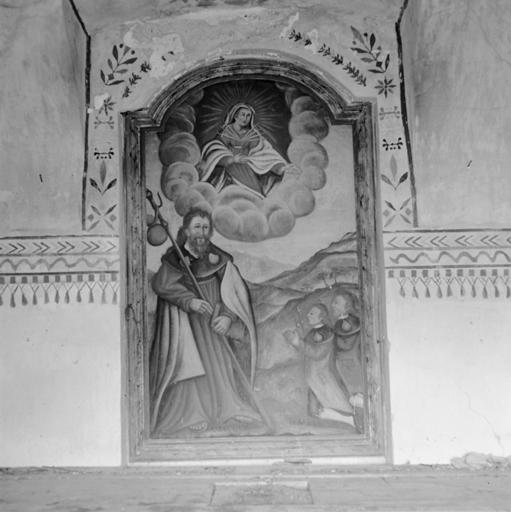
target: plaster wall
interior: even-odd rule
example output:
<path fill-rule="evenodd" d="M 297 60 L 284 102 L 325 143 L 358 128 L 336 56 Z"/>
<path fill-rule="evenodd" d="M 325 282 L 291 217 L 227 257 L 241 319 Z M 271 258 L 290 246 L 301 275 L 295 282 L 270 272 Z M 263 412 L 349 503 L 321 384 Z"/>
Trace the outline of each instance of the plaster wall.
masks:
<path fill-rule="evenodd" d="M 511 400 L 505 391 L 510 383 L 508 374 L 509 334 L 511 327 L 508 303 L 494 300 L 434 301 L 426 299 L 406 300 L 401 297 L 392 282 L 387 288 L 387 308 L 389 329 L 392 418 L 395 464 L 448 464 L 453 457 L 460 457 L 472 451 L 507 457 L 511 452 Z"/>
<path fill-rule="evenodd" d="M 122 227 L 120 185 L 121 152 L 120 113 L 145 107 L 169 82 L 196 65 L 238 53 L 288 57 L 313 68 L 335 83 L 340 93 L 374 101 L 377 122 L 379 166 L 387 284 L 387 306 L 394 463 L 444 463 L 471 450 L 507 456 L 511 453 L 510 408 L 501 390 L 510 387 L 509 364 L 509 231 L 504 230 L 510 222 L 508 120 L 509 45 L 504 27 L 511 15 L 504 2 L 410 1 L 403 18 L 403 54 L 415 170 L 418 223 L 413 217 L 413 196 L 406 152 L 397 142 L 403 135 L 395 26 L 402 2 L 270 2 L 237 6 L 215 1 L 206 9 L 175 3 L 149 2 L 116 9 L 117 2 L 83 2 L 83 18 L 92 35 L 91 105 L 84 105 L 84 38 L 70 12 L 57 0 L 19 2 L 14 8 L 0 7 L 1 90 L 0 151 L 2 155 L 0 202 L 3 234 L 0 264 L 0 358 L 0 465 L 116 465 L 121 464 L 123 388 L 121 384 L 121 308 L 117 300 L 120 265 L 117 239 Z M 139 59 L 126 78 L 146 61 L 152 68 L 133 84 L 107 86 L 101 78 L 115 45 L 130 45 Z M 373 75 L 353 50 L 352 26 L 374 34 L 391 58 L 387 74 Z M 342 55 L 369 78 L 366 87 L 318 51 L 323 44 Z M 87 176 L 83 174 L 85 107 L 89 107 L 89 144 Z M 91 291 L 94 302 L 79 302 L 79 296 Z M 462 230 L 477 227 L 489 229 L 476 234 Z M 462 294 L 463 284 L 472 286 L 474 294 Z M 291 29 L 304 36 L 299 40 L 290 39 Z M 43 290 L 51 295 L 43 301 Z"/>
<path fill-rule="evenodd" d="M 511 14 L 508 2 L 409 1 L 401 25 L 405 84 L 417 194 L 418 223 L 420 228 L 435 229 L 439 237 L 423 252 L 420 240 L 421 234 L 407 242 L 418 243 L 412 259 L 403 259 L 401 273 L 406 275 L 405 264 L 420 263 L 408 283 L 416 300 L 404 300 L 404 288 L 399 289 L 395 280 L 388 281 L 387 296 L 394 449 L 395 463 L 447 463 L 453 457 L 473 451 L 508 457 L 510 450 L 511 403 L 504 391 L 511 383 L 507 369 L 509 362 L 509 298 L 508 288 L 490 290 L 484 266 L 491 262 L 509 267 L 509 255 L 502 259 L 485 243 L 484 232 L 470 229 L 488 227 L 487 236 L 505 235 L 510 222 L 511 205 L 508 192 L 511 185 L 508 163 L 510 157 L 506 134 L 509 130 L 509 58 L 510 46 L 506 30 Z M 458 251 L 452 253 L 436 243 L 450 237 L 457 238 Z M 509 271 L 502 268 L 503 282 L 508 282 Z M 457 287 L 459 295 L 450 294 L 450 283 Z M 433 262 L 447 266 L 432 271 Z M 443 229 L 459 229 L 456 235 Z"/>
<path fill-rule="evenodd" d="M 1 173 L 0 200 L 1 234 L 67 233 L 80 231 L 80 209 L 81 187 L 84 154 L 83 119 L 80 112 L 84 110 L 84 78 L 83 60 L 76 60 L 77 46 L 80 46 L 80 36 L 76 33 L 77 44 L 73 47 L 68 43 L 65 19 L 61 0 L 46 0 L 42 2 L 17 2 L 0 6 L 0 54 L 2 61 L 0 72 L 0 107 L 1 111 L 0 134 Z"/>
<path fill-rule="evenodd" d="M 417 198 L 420 226 L 426 228 L 507 227 L 511 221 L 511 201 L 508 193 L 511 187 L 509 168 L 511 153 L 507 135 L 511 128 L 509 84 L 511 80 L 511 43 L 508 32 L 511 15 L 509 2 L 500 0 L 489 2 L 478 0 L 433 0 L 429 1 L 410 1 L 404 15 L 403 32 L 404 55 L 407 68 L 405 75 L 410 109 L 409 121 L 413 135 L 413 152 L 417 189 Z"/>
<path fill-rule="evenodd" d="M 115 466 L 121 463 L 121 424 L 120 420 L 121 396 L 120 320 L 118 307 L 98 304 L 61 304 L 49 303 L 42 306 L 27 306 L 23 308 L 0 308 L 1 341 L 0 346 L 0 457 L 1 466 Z"/>

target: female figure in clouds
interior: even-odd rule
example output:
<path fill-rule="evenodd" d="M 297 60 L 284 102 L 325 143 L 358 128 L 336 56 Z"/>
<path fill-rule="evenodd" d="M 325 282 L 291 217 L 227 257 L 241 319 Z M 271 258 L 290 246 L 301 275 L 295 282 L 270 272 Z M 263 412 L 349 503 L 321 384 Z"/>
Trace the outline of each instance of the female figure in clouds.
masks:
<path fill-rule="evenodd" d="M 256 126 L 254 109 L 248 103 L 238 103 L 230 108 L 220 130 L 215 139 L 207 143 L 202 149 L 200 169 L 201 173 L 201 181 L 209 182 L 219 191 L 230 185 L 237 185 L 252 191 L 261 197 L 266 197 L 270 192 L 281 180 L 285 172 L 296 174 L 299 170 L 283 158 L 269 143 Z"/>

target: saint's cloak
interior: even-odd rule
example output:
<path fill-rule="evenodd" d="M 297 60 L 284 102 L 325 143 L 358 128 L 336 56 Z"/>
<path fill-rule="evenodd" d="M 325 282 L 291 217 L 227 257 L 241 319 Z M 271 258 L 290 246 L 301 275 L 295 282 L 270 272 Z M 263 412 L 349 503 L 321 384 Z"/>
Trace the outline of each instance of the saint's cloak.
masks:
<path fill-rule="evenodd" d="M 210 318 L 190 310 L 190 301 L 194 298 L 199 298 L 189 277 L 174 248 L 170 249 L 162 259 L 162 265 L 153 279 L 152 286 L 158 297 L 155 333 L 150 353 L 150 367 L 151 433 L 153 437 L 170 437 L 180 430 L 198 423 L 207 422 L 209 426 L 220 425 L 233 418 L 240 417 L 257 421 L 261 418 L 254 409 L 233 368 L 232 357 L 225 345 L 228 340 L 249 381 L 253 382 L 257 352 L 255 327 L 248 288 L 232 262 L 232 257 L 211 243 L 207 255 L 197 260 L 183 247 L 183 252 L 190 262 L 190 267 L 208 301 L 214 306 L 218 304 L 219 314 L 231 317 L 232 325 L 224 340 L 212 330 Z"/>

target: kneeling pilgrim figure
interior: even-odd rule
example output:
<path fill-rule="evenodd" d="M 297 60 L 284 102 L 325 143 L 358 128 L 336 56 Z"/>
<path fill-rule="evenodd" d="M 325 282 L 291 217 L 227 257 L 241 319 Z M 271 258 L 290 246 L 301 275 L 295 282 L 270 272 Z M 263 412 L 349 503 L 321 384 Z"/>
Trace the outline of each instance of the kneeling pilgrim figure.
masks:
<path fill-rule="evenodd" d="M 297 331 L 284 331 L 284 337 L 288 343 L 305 354 L 305 373 L 306 381 L 309 387 L 309 414 L 317 417 L 346 423 L 354 427 L 354 410 L 349 401 L 349 393 L 335 365 L 334 332 L 325 322 L 328 318 L 328 311 L 324 304 L 314 304 L 307 314 L 307 319 L 311 328 L 303 339 Z"/>

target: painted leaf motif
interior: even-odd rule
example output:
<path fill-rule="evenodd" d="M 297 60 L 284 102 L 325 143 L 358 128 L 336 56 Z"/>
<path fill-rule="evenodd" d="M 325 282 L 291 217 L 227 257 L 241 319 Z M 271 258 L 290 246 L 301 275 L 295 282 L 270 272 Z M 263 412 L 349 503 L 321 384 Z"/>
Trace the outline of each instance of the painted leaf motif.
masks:
<path fill-rule="evenodd" d="M 356 52 L 359 53 L 369 53 L 365 50 L 360 48 L 354 47 L 351 48 L 351 49 Z"/>
<path fill-rule="evenodd" d="M 392 155 L 390 161 L 390 168 L 393 178 L 395 178 L 397 174 L 398 170 L 397 162 L 394 155 Z"/>
<path fill-rule="evenodd" d="M 362 34 L 357 30 L 357 29 L 352 26 L 351 25 L 351 29 L 353 34 L 355 38 L 355 39 L 359 40 L 363 45 L 364 41 Z"/>
<path fill-rule="evenodd" d="M 360 59 L 363 60 L 361 61 L 368 63 L 370 63 L 374 60 L 368 57 L 364 57 Z"/>
<path fill-rule="evenodd" d="M 393 186 L 392 182 L 390 180 L 386 175 L 382 174 L 381 177 L 384 182 L 392 186 Z"/>
<path fill-rule="evenodd" d="M 129 59 L 128 59 L 122 63 L 124 64 L 125 65 L 126 65 L 134 63 L 137 59 L 137 57 L 133 57 Z"/>
<path fill-rule="evenodd" d="M 404 173 L 399 180 L 398 185 L 396 186 L 398 186 L 404 182 L 408 177 L 408 172 L 406 173 Z"/>
<path fill-rule="evenodd" d="M 114 45 L 113 50 L 113 54 L 114 58 L 118 61 L 118 50 L 116 45 Z"/>
<path fill-rule="evenodd" d="M 99 222 L 99 220 L 97 221 L 92 224 L 91 225 L 88 229 L 88 231 L 90 231 L 96 227 Z"/>
<path fill-rule="evenodd" d="M 390 54 L 388 54 L 386 60 L 385 59 L 385 64 L 384 69 L 387 70 L 390 62 Z"/>
<path fill-rule="evenodd" d="M 107 169 L 106 168 L 106 164 L 103 160 L 100 165 L 100 179 L 103 186 L 105 181 Z"/>
<path fill-rule="evenodd" d="M 90 178 L 90 182 L 91 186 L 101 192 L 101 191 L 97 183 L 94 179 Z"/>
<path fill-rule="evenodd" d="M 370 69 L 369 71 L 376 74 L 377 73 L 382 73 L 382 71 L 378 69 Z M 378 93 L 380 94 L 383 92 Z"/>
<path fill-rule="evenodd" d="M 110 213 L 115 209 L 117 205 L 114 205 L 108 209 L 105 214 L 106 215 Z"/>
<path fill-rule="evenodd" d="M 401 214 L 400 216 L 401 216 L 403 220 L 407 222 L 409 224 L 411 224 L 411 222 L 408 218 Z"/>
<path fill-rule="evenodd" d="M 123 74 L 128 72 L 128 70 L 126 69 L 120 69 L 116 71 L 119 74 Z"/>
<path fill-rule="evenodd" d="M 108 84 L 108 85 L 112 86 L 115 85 L 120 84 L 124 82 L 124 80 L 117 80 L 115 81 Z"/>
<path fill-rule="evenodd" d="M 411 198 L 409 198 L 403 202 L 400 208 L 401 211 L 411 200 Z"/>
<path fill-rule="evenodd" d="M 104 73 L 103 70 L 100 70 L 100 75 L 102 80 L 106 85 L 106 78 Z"/>
<path fill-rule="evenodd" d="M 387 222 L 386 222 L 384 227 L 386 227 L 394 220 L 395 216 L 393 216 L 389 218 Z"/>
<path fill-rule="evenodd" d="M 97 215 L 101 215 L 97 208 L 92 205 L 91 204 L 91 208 Z"/>
<path fill-rule="evenodd" d="M 376 41 L 376 38 L 374 34 L 375 33 L 371 34 L 370 39 L 370 45 L 371 49 L 373 48 Z"/>
<path fill-rule="evenodd" d="M 394 211 L 396 211 L 395 207 L 388 201 L 385 201 L 385 204 Z"/>
<path fill-rule="evenodd" d="M 110 59 L 107 60 L 108 65 L 112 71 L 114 69 L 112 63 Z"/>
<path fill-rule="evenodd" d="M 117 179 L 115 179 L 111 181 L 108 185 L 105 190 L 105 192 L 115 186 L 115 185 L 117 181 Z"/>

